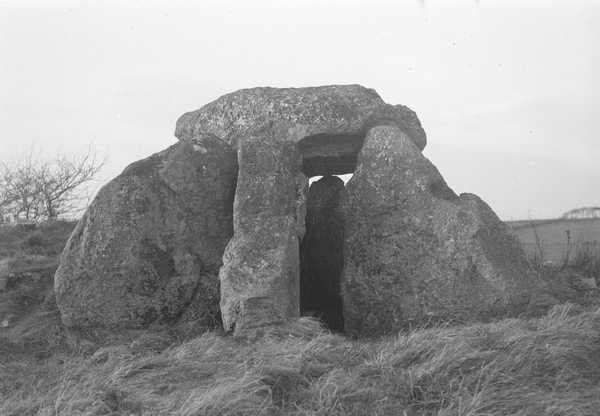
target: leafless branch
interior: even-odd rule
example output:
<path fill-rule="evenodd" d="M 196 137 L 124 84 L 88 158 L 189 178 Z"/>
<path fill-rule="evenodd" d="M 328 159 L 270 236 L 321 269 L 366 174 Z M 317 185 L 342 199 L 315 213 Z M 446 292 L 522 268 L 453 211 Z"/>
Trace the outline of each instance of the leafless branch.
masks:
<path fill-rule="evenodd" d="M 45 219 L 51 220 L 76 211 L 78 207 L 86 198 L 82 190 L 82 186 L 94 180 L 105 163 L 105 159 L 100 158 L 96 152 L 89 148 L 87 152 L 81 156 L 71 156 L 61 155 L 49 160 L 42 160 L 31 151 L 24 157 L 13 163 L 0 162 L 0 208 L 3 212 L 12 214 L 15 218 L 30 221 L 37 221 Z"/>

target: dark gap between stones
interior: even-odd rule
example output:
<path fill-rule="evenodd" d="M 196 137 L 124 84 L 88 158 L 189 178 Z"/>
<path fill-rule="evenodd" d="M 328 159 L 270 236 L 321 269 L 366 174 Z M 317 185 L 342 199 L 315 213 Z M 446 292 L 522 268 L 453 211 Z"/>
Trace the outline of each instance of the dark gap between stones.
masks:
<path fill-rule="evenodd" d="M 341 333 L 344 329 L 343 309 L 340 288 L 340 279 L 344 264 L 343 253 L 343 217 L 340 208 L 340 201 L 344 191 L 344 187 L 356 168 L 357 156 L 364 142 L 364 134 L 344 134 L 340 135 L 320 135 L 307 137 L 298 144 L 303 157 L 303 172 L 310 178 L 310 186 L 307 198 L 306 233 L 300 245 L 300 314 L 319 317 L 330 330 Z M 342 178 L 333 175 L 343 175 Z"/>

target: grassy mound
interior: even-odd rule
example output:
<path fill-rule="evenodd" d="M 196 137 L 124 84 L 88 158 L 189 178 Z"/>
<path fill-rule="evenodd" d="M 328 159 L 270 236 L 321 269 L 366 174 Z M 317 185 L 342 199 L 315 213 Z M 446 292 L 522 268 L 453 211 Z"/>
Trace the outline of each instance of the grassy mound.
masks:
<path fill-rule="evenodd" d="M 316 320 L 305 318 L 271 329 L 257 339 L 235 339 L 216 331 L 191 338 L 174 328 L 156 328 L 152 331 L 137 331 L 125 334 L 97 334 L 86 341 L 76 340 L 63 330 L 52 292 L 52 278 L 59 254 L 74 225 L 68 222 L 36 226 L 0 227 L 0 260 L 10 270 L 0 296 L 0 327 L 0 416 L 173 415 L 223 416 L 234 415 L 417 415 L 458 416 L 533 415 L 596 416 L 600 407 L 600 314 L 598 289 L 587 284 L 581 270 L 539 268 L 552 298 L 562 302 L 540 317 L 418 329 L 377 340 L 355 340 L 328 332 Z"/>
<path fill-rule="evenodd" d="M 600 408 L 600 310 L 583 311 L 570 304 L 553 307 L 545 317 L 526 320 L 512 319 L 460 327 L 442 327 L 418 330 L 379 340 L 359 341 L 328 333 L 316 321 L 306 318 L 272 330 L 256 341 L 241 340 L 215 333 L 207 333 L 195 339 L 166 346 L 164 337 L 148 333 L 129 343 L 100 348 L 90 355 L 76 352 L 57 352 L 43 361 L 27 356 L 12 355 L 11 359 L 0 358 L 0 415 L 333 415 L 597 415 Z"/>

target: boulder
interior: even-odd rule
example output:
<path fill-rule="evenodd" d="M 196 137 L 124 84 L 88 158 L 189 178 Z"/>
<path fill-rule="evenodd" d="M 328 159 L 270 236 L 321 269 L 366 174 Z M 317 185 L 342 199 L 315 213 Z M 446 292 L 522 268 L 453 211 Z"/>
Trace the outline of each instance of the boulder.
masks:
<path fill-rule="evenodd" d="M 300 283 L 301 314 L 315 315 L 323 320 L 327 327 L 333 330 L 343 330 L 342 300 L 340 294 L 340 278 L 343 267 L 343 219 L 339 206 L 344 190 L 344 182 L 336 176 L 326 176 L 311 184 L 307 199 L 306 232 L 301 244 L 300 251 L 301 276 Z"/>
<path fill-rule="evenodd" d="M 283 126 L 268 125 L 241 139 L 238 145 L 238 177 L 233 208 L 234 236 L 228 244 L 223 257 L 223 265 L 219 274 L 221 285 L 221 310 L 224 329 L 239 335 L 248 334 L 258 328 L 299 316 L 299 240 L 304 235 L 305 195 L 308 182 L 301 170 L 301 158 L 294 141 L 288 138 L 294 136 Z"/>
<path fill-rule="evenodd" d="M 64 324 L 69 327 L 141 328 L 155 322 L 169 322 L 184 317 L 195 320 L 198 325 L 209 327 L 218 322 L 219 283 L 218 274 L 225 246 L 232 234 L 232 208 L 237 165 L 234 152 L 227 143 L 214 136 L 206 135 L 173 146 L 146 159 L 133 163 L 120 175 L 102 188 L 75 228 L 64 249 L 54 283 L 58 307 Z"/>
<path fill-rule="evenodd" d="M 440 319 L 484 318 L 494 315 L 525 310 L 538 281 L 537 275 L 530 267 L 519 244 L 489 207 L 475 195 L 465 194 L 458 196 L 449 188 L 436 168 L 401 130 L 394 126 L 378 126 L 369 131 L 359 156 L 355 174 L 347 184 L 342 207 L 345 222 L 344 235 L 344 269 L 341 279 L 345 329 L 350 334 L 371 336 L 389 333 L 416 323 Z"/>
<path fill-rule="evenodd" d="M 269 122 L 295 128 L 297 134 L 291 135 L 298 141 L 303 157 L 303 172 L 309 176 L 351 173 L 354 169 L 357 154 L 367 131 L 370 127 L 382 124 L 396 125 L 410 136 L 419 149 L 423 149 L 426 144 L 426 135 L 415 113 L 406 107 L 386 104 L 374 90 L 357 85 L 334 85 L 318 87 L 298 88 L 262 88 L 244 89 L 223 96 L 199 109 L 182 115 L 177 122 L 175 136 L 184 141 L 203 134 L 214 134 L 237 148 L 241 138 L 247 136 L 247 132 L 257 130 Z M 273 138 L 278 142 L 282 137 Z"/>

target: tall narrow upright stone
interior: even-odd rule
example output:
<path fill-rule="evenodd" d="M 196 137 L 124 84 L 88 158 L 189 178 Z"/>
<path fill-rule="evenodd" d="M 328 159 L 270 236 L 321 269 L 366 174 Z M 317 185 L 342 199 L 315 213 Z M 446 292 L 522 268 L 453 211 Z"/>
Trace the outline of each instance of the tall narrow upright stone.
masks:
<path fill-rule="evenodd" d="M 289 137 L 287 129 L 268 126 L 242 139 L 238 145 L 238 157 L 239 171 L 234 206 L 234 234 L 226 249 L 220 274 L 221 288 L 221 310 L 224 328 L 228 330 L 234 330 L 237 335 L 244 334 L 249 330 L 299 316 L 299 242 L 304 232 L 305 198 L 307 179 L 300 170 L 301 159 L 295 144 Z"/>

